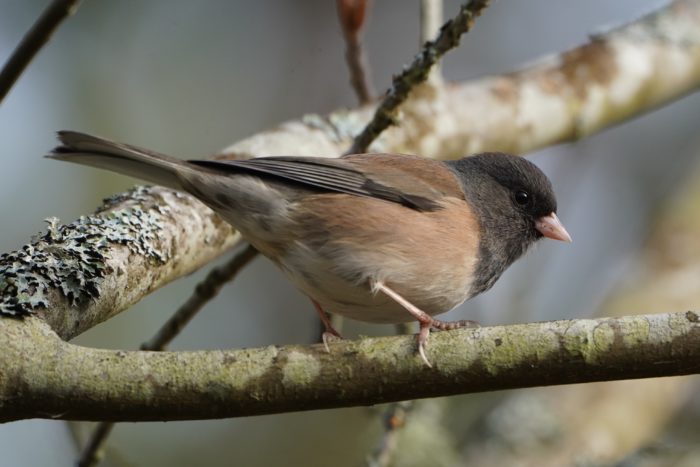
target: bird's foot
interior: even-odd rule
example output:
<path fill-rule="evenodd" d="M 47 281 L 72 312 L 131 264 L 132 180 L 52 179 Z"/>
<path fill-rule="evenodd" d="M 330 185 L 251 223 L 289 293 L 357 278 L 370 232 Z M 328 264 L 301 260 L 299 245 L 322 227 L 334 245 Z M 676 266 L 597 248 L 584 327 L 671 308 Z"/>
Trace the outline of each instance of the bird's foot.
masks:
<path fill-rule="evenodd" d="M 321 336 L 326 352 L 330 353 L 329 342 L 336 340 L 342 340 L 343 338 L 341 334 L 334 328 L 328 315 L 322 308 L 320 304 L 311 298 L 311 300 L 324 326 L 325 330 Z"/>
<path fill-rule="evenodd" d="M 425 351 L 428 341 L 430 330 L 436 321 L 428 314 L 416 306 L 382 282 L 374 282 L 373 288 L 384 293 L 406 309 L 420 324 L 420 330 L 417 336 L 418 346 L 418 352 L 421 358 L 427 366 L 432 368 L 432 365 L 428 359 Z M 439 325 L 443 323 L 438 321 Z"/>
<path fill-rule="evenodd" d="M 432 319 L 431 327 L 441 331 L 445 331 L 463 328 L 473 328 L 480 327 L 480 325 L 477 321 L 469 320 L 447 321 L 443 321 L 435 319 Z"/>

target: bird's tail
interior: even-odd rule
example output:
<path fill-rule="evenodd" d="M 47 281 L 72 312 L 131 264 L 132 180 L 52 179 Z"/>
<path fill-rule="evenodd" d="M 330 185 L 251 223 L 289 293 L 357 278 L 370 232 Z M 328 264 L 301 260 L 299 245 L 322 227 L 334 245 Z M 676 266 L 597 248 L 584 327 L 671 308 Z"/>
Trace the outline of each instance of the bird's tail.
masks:
<path fill-rule="evenodd" d="M 114 171 L 153 183 L 175 189 L 182 189 L 182 177 L 178 175 L 195 169 L 191 165 L 184 161 L 141 148 L 107 140 L 79 132 L 69 131 L 58 131 L 58 137 L 61 144 L 45 157 L 62 160 Z"/>

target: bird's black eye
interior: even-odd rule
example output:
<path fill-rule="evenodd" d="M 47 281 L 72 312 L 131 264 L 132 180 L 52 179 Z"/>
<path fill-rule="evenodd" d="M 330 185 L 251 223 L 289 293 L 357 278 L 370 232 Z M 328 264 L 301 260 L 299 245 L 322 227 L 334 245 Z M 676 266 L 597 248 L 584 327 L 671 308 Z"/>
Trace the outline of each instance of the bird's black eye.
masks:
<path fill-rule="evenodd" d="M 531 197 L 528 192 L 527 192 L 523 190 L 517 190 L 514 194 L 514 199 L 517 204 L 521 206 L 525 206 L 529 205 L 531 201 Z"/>

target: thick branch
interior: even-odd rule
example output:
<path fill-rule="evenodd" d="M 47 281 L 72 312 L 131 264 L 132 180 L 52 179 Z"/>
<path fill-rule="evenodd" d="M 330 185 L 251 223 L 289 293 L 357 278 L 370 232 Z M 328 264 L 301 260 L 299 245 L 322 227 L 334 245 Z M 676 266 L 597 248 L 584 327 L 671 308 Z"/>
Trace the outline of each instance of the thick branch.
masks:
<path fill-rule="evenodd" d="M 0 314 L 22 316 L 33 311 L 45 319 L 62 338 L 69 339 L 128 308 L 155 289 L 204 265 L 233 245 L 239 237 L 231 227 L 193 197 L 163 188 L 138 187 L 132 191 L 113 197 L 95 214 L 59 227 L 50 219 L 48 232 L 23 249 L 0 256 Z"/>
<path fill-rule="evenodd" d="M 439 332 L 432 337 L 429 352 L 434 368 L 427 367 L 415 353 L 415 337 L 403 336 L 347 341 L 332 345 L 330 353 L 325 352 L 322 345 L 269 347 L 230 351 L 168 352 L 131 352 L 84 348 L 64 342 L 38 318 L 0 320 L 0 345 L 8 365 L 4 365 L 0 397 L 0 421 L 37 417 L 79 420 L 137 421 L 217 418 L 374 404 L 385 402 L 511 388 L 700 373 L 700 317 L 693 311 L 664 314 L 590 320 L 573 320 Z"/>

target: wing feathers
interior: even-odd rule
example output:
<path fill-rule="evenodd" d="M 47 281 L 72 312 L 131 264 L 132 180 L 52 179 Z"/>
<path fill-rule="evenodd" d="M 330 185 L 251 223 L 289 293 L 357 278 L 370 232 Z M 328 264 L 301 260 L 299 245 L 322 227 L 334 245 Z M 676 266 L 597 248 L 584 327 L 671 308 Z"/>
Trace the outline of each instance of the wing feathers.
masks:
<path fill-rule="evenodd" d="M 333 159 L 302 157 L 265 157 L 246 160 L 193 160 L 188 162 L 197 165 L 232 172 L 247 172 L 259 175 L 265 175 L 301 184 L 310 188 L 359 196 L 372 197 L 401 204 L 420 211 L 431 211 L 439 208 L 439 204 L 433 199 L 415 194 L 407 193 L 376 181 L 371 178 L 341 159 Z"/>

